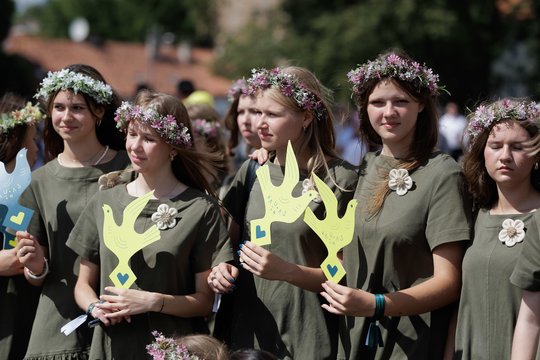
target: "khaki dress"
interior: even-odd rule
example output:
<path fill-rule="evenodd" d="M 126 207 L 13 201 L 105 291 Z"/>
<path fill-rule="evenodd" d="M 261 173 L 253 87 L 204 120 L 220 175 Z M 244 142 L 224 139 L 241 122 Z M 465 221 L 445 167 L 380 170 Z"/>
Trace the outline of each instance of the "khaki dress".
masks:
<path fill-rule="evenodd" d="M 160 230 L 160 239 L 148 245 L 134 254 L 129 261 L 130 267 L 138 279 L 130 288 L 173 295 L 187 295 L 195 292 L 195 274 L 210 269 L 218 246 L 222 246 L 229 238 L 217 203 L 207 195 L 193 188 L 189 188 L 171 200 L 150 200 L 135 221 L 134 230 L 141 234 L 155 224 L 151 218 L 161 203 L 177 209 L 176 224 L 171 228 Z M 156 330 L 162 332 L 165 336 L 184 335 L 206 331 L 204 319 L 199 317 L 183 318 L 155 312 L 131 316 L 131 323 L 124 322 L 108 327 L 96 327 L 90 351 L 90 359 L 144 359 L 148 357 L 145 347 L 153 341 L 152 331 Z M 104 293 L 105 286 L 114 286 L 109 276 L 118 263 L 116 255 L 104 245 L 103 238 L 104 204 L 111 206 L 116 224 L 122 224 L 123 210 L 136 198 L 129 195 L 124 184 L 108 190 L 99 192 L 81 215 L 68 240 L 68 245 L 80 256 L 100 266 L 100 286 L 97 290 L 98 296 Z"/>
<path fill-rule="evenodd" d="M 130 164 L 127 154 L 121 151 L 109 162 L 92 167 L 72 168 L 63 167 L 55 159 L 33 172 L 31 184 L 21 197 L 20 204 L 35 210 L 28 231 L 39 239 L 43 246 L 48 247 L 50 272 L 46 277 L 40 298 L 27 352 L 26 359 L 54 360 L 71 359 L 86 359 L 91 337 L 90 329 L 84 326 L 67 336 L 60 332 L 61 327 L 82 313 L 74 300 L 73 294 L 79 267 L 76 254 L 65 245 L 70 232 L 82 211 L 98 190 L 97 180 L 102 174 L 125 168 Z"/>
<path fill-rule="evenodd" d="M 522 290 L 512 284 L 510 278 L 519 257 L 527 243 L 539 243 L 539 236 L 537 226 L 533 219 L 533 214 L 491 215 L 488 210 L 481 209 L 479 213 L 475 225 L 475 236 L 472 245 L 468 248 L 463 261 L 463 281 L 456 334 L 455 359 L 472 359 L 477 360 L 510 359 L 513 334 L 521 302 Z M 525 239 L 510 248 L 498 239 L 499 232 L 503 229 L 502 224 L 504 219 L 522 220 L 525 225 Z"/>
<path fill-rule="evenodd" d="M 432 250 L 441 244 L 470 240 L 470 207 L 463 194 L 460 168 L 450 156 L 438 152 L 432 154 L 428 161 L 410 174 L 414 185 L 405 195 L 400 196 L 394 191 L 388 195 L 380 212 L 376 215 L 370 215 L 360 209 L 356 225 L 356 239 L 344 249 L 344 266 L 347 272 L 346 279 L 347 286 L 361 289 L 373 293 L 387 293 L 409 288 L 434 276 Z M 338 359 L 440 359 L 444 348 L 451 311 L 447 307 L 427 313 L 409 316 L 381 318 L 380 326 L 385 347 L 370 351 L 365 344 L 370 319 L 361 317 L 343 317 L 340 328 L 340 351 Z M 380 178 L 381 169 L 391 170 L 397 166 L 396 160 L 376 153 L 369 153 L 360 167 L 360 175 L 355 197 L 361 206 L 369 201 Z"/>
<path fill-rule="evenodd" d="M 320 308 L 324 300 L 319 294 L 305 290 L 283 281 L 272 281 L 254 276 L 242 269 L 240 276 L 244 278 L 234 291 L 235 299 L 231 321 L 225 324 L 219 324 L 219 315 L 216 321 L 216 328 L 225 327 L 230 335 L 229 345 L 232 349 L 247 348 L 263 349 L 276 355 L 281 359 L 335 359 L 337 348 L 337 318 Z M 271 227 L 272 243 L 263 247 L 288 262 L 318 268 L 327 255 L 326 246 L 300 217 L 293 224 L 274 222 Z M 247 206 L 245 219 L 241 211 L 243 207 L 241 203 L 245 188 L 247 167 L 249 162 L 245 162 L 237 174 L 224 200 L 225 206 L 237 223 L 245 222 L 243 239 L 249 239 L 249 220 L 263 218 L 265 209 L 260 186 L 257 179 L 253 185 Z M 333 160 L 328 163 L 331 176 L 341 188 L 352 190 L 348 192 L 340 191 L 329 177 L 321 177 L 333 191 L 339 200 L 340 216 L 345 212 L 346 205 L 352 197 L 357 178 L 357 174 L 353 166 L 341 160 Z M 284 175 L 284 168 L 268 162 L 272 184 L 277 185 L 282 183 Z M 312 201 L 309 206 L 319 218 L 323 217 L 324 205 Z M 299 181 L 293 191 L 293 196 L 300 196 L 303 188 L 302 183 L 307 174 L 301 172 Z"/>

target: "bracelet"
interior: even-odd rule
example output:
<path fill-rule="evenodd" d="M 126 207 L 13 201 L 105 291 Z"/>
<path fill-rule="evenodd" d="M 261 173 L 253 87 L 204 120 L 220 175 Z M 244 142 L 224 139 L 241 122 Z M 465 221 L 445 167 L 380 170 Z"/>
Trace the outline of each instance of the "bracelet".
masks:
<path fill-rule="evenodd" d="M 158 312 L 159 313 L 161 313 L 164 307 L 165 303 L 165 296 L 163 296 L 162 299 L 162 303 L 161 307 Z"/>
<path fill-rule="evenodd" d="M 375 309 L 373 317 L 374 320 L 378 320 L 384 317 L 385 309 L 385 298 L 383 294 L 375 294 Z"/>
<path fill-rule="evenodd" d="M 96 304 L 101 304 L 105 302 L 102 300 L 98 300 L 100 301 L 96 301 L 90 304 L 87 309 L 86 313 L 87 315 L 91 315 L 92 312 L 95 307 Z"/>
<path fill-rule="evenodd" d="M 29 269 L 25 267 L 27 271 L 28 277 L 35 280 L 40 280 L 44 278 L 49 272 L 48 260 L 45 257 L 44 262 L 44 266 L 42 271 L 39 275 L 34 273 Z"/>

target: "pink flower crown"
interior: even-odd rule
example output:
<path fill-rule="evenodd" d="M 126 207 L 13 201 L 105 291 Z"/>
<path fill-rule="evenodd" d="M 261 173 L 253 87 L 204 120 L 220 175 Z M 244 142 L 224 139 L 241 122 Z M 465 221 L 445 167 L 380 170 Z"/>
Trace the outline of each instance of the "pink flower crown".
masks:
<path fill-rule="evenodd" d="M 247 95 L 255 94 L 259 90 L 264 90 L 273 86 L 277 87 L 284 96 L 293 98 L 300 109 L 313 111 L 317 119 L 322 120 L 326 115 L 326 111 L 323 102 L 300 82 L 297 77 L 291 74 L 284 73 L 281 68 L 275 68 L 271 70 L 262 69 L 252 69 L 252 76 L 247 80 L 248 86 Z"/>
<path fill-rule="evenodd" d="M 140 106 L 124 101 L 115 113 L 116 127 L 126 132 L 129 122 L 134 120 L 148 125 L 153 129 L 169 144 L 186 148 L 190 148 L 192 143 L 188 128 L 184 124 L 179 124 L 174 116 L 169 114 L 162 117 L 153 107 L 144 109 Z"/>
<path fill-rule="evenodd" d="M 417 62 L 405 59 L 395 54 L 390 54 L 378 58 L 348 72 L 347 76 L 349 80 L 353 85 L 353 92 L 358 95 L 362 94 L 365 86 L 367 82 L 373 79 L 393 78 L 412 83 L 419 92 L 426 87 L 433 96 L 438 94 L 439 90 L 445 90 L 438 85 L 439 77 L 433 70 Z"/>
<path fill-rule="evenodd" d="M 219 122 L 215 122 L 204 119 L 199 118 L 192 120 L 192 128 L 193 132 L 198 134 L 206 138 L 212 138 L 216 139 L 219 138 L 220 132 L 220 126 Z"/>
<path fill-rule="evenodd" d="M 233 102 L 236 99 L 241 95 L 247 95 L 248 89 L 248 85 L 245 79 L 243 77 L 242 79 L 238 79 L 234 81 L 228 90 L 227 94 L 227 98 L 229 102 Z"/>
<path fill-rule="evenodd" d="M 154 342 L 146 346 L 147 353 L 150 355 L 153 360 L 201 360 L 199 357 L 190 353 L 183 344 L 177 342 L 175 339 L 166 337 L 160 332 L 156 331 L 152 331 L 152 335 L 156 338 Z"/>
<path fill-rule="evenodd" d="M 470 120 L 467 131 L 473 140 L 484 131 L 489 129 L 491 125 L 497 122 L 505 120 L 510 120 L 527 121 L 535 125 L 540 129 L 540 105 L 532 101 L 522 101 L 507 99 L 502 99 L 487 105 L 481 105 L 469 116 Z"/>

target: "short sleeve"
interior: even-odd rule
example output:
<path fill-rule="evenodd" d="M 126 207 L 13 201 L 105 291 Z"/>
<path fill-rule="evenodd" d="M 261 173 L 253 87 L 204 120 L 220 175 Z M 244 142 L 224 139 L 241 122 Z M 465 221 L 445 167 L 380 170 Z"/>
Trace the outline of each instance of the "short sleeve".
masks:
<path fill-rule="evenodd" d="M 530 291 L 540 291 L 540 236 L 539 231 L 540 215 L 540 211 L 537 210 L 531 222 L 530 227 L 527 231 L 527 235 L 524 241 L 521 253 L 511 276 L 510 281 L 519 288 Z"/>

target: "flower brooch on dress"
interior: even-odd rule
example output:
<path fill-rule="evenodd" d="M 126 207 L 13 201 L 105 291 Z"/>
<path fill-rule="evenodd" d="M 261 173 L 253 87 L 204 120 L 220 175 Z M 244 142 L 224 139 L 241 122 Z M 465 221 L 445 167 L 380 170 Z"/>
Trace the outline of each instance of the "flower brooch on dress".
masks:
<path fill-rule="evenodd" d="M 519 220 L 505 219 L 502 224 L 503 229 L 499 233 L 498 237 L 501 242 L 507 246 L 510 247 L 514 246 L 517 243 L 522 242 L 525 236 L 525 229 L 524 231 L 525 226 L 523 221 Z"/>
<path fill-rule="evenodd" d="M 389 178 L 388 185 L 391 190 L 396 192 L 400 196 L 404 195 L 413 187 L 413 182 L 406 169 L 392 169 L 389 173 Z"/>
<path fill-rule="evenodd" d="M 316 191 L 317 193 L 317 195 L 311 200 L 314 201 L 316 203 L 321 203 L 322 201 L 321 197 L 320 196 L 315 187 L 314 181 L 310 178 L 307 178 L 303 180 L 302 185 L 303 189 L 302 191 L 302 195 L 306 193 L 311 190 Z"/>
<path fill-rule="evenodd" d="M 152 214 L 151 219 L 157 226 L 159 230 L 164 230 L 172 228 L 176 225 L 177 221 L 175 217 L 178 213 L 177 208 L 170 207 L 166 204 L 160 204 L 158 207 L 156 212 Z"/>

